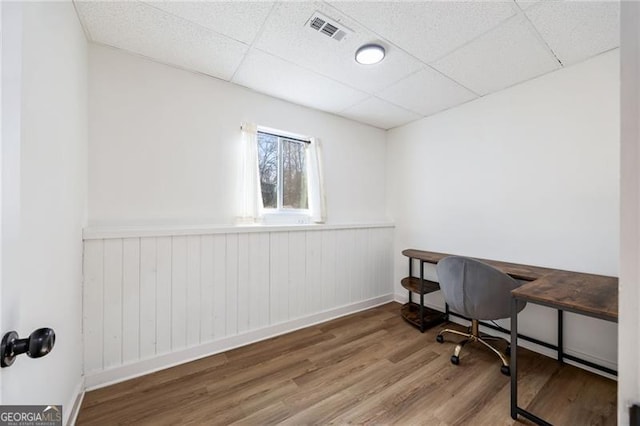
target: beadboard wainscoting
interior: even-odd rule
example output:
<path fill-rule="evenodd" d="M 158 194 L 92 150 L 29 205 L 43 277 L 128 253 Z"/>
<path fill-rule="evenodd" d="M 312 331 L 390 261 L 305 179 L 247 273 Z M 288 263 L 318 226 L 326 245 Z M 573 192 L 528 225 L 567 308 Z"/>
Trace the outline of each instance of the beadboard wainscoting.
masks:
<path fill-rule="evenodd" d="M 85 230 L 84 251 L 84 299 L 83 326 L 85 342 L 84 367 L 86 388 L 95 388 L 259 340 L 380 304 L 392 300 L 393 224 L 338 226 L 318 225 L 290 227 L 251 227 L 166 230 L 132 230 Z"/>

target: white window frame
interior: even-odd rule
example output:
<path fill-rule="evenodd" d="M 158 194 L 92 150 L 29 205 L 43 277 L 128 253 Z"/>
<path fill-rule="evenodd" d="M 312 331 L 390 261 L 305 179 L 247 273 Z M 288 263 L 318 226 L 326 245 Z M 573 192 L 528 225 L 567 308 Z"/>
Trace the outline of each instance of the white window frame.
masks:
<path fill-rule="evenodd" d="M 303 144 L 311 144 L 311 139 L 310 137 L 289 132 L 262 126 L 257 126 L 257 133 L 264 133 L 278 137 L 278 151 L 277 174 L 278 178 L 277 185 L 277 208 L 269 208 L 263 207 L 263 217 L 266 223 L 276 223 L 280 224 L 293 222 L 299 224 L 305 224 L 310 223 L 310 217 L 311 213 L 309 208 L 304 209 L 282 208 L 283 200 L 283 181 L 281 152 L 282 146 L 281 139 L 285 139 L 291 141 Z M 309 165 L 305 163 L 305 172 L 307 184 L 309 184 Z M 309 193 L 309 189 L 307 186 L 307 193 Z M 259 188 L 260 192 L 263 189 Z"/>

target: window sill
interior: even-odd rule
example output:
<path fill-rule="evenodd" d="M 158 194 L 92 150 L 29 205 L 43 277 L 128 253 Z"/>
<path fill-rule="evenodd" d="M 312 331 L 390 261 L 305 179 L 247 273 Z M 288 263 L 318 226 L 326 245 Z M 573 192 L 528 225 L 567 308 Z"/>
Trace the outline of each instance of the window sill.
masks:
<path fill-rule="evenodd" d="M 275 213 L 268 213 L 262 216 L 262 223 L 265 225 L 305 225 L 312 224 L 310 216 L 308 214 L 293 212 L 279 212 Z"/>

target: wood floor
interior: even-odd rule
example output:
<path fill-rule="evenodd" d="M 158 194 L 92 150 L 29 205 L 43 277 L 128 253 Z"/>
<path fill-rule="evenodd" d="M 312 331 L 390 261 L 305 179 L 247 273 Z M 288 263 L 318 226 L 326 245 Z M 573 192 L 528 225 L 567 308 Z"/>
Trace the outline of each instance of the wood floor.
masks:
<path fill-rule="evenodd" d="M 147 424 L 292 424 L 345 424 L 506 425 L 515 423 L 509 416 L 509 378 L 501 374 L 496 356 L 477 345 L 467 345 L 461 354 L 459 367 L 448 362 L 454 346 L 451 342 L 435 343 L 439 326 L 422 334 L 399 318 L 400 304 L 391 303 L 386 305 L 268 340 L 87 393 L 77 421 L 78 425 Z M 556 425 L 603 425 L 616 423 L 616 383 L 612 381 L 522 349 L 518 355 L 520 405 Z M 529 424 L 525 419 L 517 423 Z"/>

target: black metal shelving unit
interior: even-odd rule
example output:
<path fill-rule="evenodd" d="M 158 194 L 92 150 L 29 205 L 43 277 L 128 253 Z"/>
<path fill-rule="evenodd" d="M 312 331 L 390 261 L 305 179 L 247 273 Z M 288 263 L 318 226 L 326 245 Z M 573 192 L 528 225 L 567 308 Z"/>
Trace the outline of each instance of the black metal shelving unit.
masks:
<path fill-rule="evenodd" d="M 424 261 L 416 258 L 409 257 L 409 275 L 401 280 L 402 286 L 408 290 L 409 301 L 401 307 L 401 316 L 408 322 L 423 332 L 429 328 L 443 322 L 447 319 L 446 313 L 441 312 L 424 306 L 424 295 L 441 289 L 437 282 L 431 281 L 424 278 Z M 414 262 L 419 262 L 419 276 L 414 276 Z M 419 304 L 413 301 L 414 294 L 419 295 Z"/>

